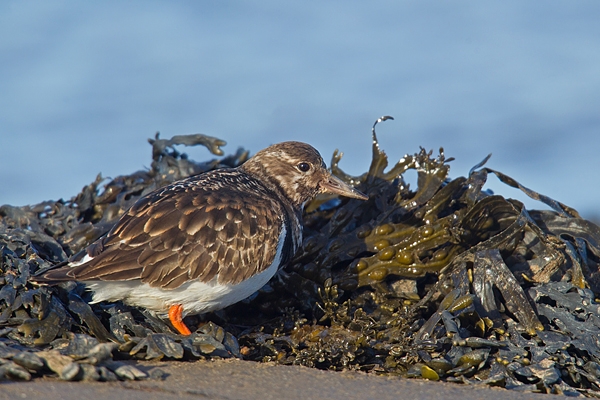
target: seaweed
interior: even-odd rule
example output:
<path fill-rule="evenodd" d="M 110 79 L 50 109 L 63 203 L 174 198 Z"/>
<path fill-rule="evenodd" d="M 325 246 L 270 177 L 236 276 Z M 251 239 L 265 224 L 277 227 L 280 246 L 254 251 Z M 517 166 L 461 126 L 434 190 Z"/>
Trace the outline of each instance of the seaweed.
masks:
<path fill-rule="evenodd" d="M 372 127 L 372 159 L 368 172 L 354 177 L 341 170 L 342 152 L 333 152 L 331 172 L 370 196 L 367 202 L 321 195 L 305 207 L 303 246 L 288 266 L 253 296 L 226 309 L 200 317 L 188 317 L 187 325 L 199 327 L 189 338 L 178 335 L 150 313 L 120 304 L 87 304 L 88 295 L 79 284 L 71 283 L 49 288 L 36 286 L 29 278 L 67 260 L 109 230 L 123 212 L 145 193 L 176 180 L 213 169 L 241 165 L 249 156 L 243 149 L 224 157 L 222 140 L 198 134 L 149 139 L 152 149 L 151 169 L 106 180 L 100 175 L 73 198 L 21 207 L 0 206 L 0 377 L 26 380 L 50 373 L 67 380 L 145 379 L 147 375 L 115 359 L 149 359 L 182 360 L 217 357 L 232 357 L 337 370 L 353 369 L 373 373 L 472 384 L 485 384 L 523 391 L 597 396 L 600 389 L 600 307 L 597 299 L 600 292 L 600 228 L 566 205 L 534 191 L 502 173 L 487 167 L 488 155 L 464 177 L 450 177 L 450 161 L 441 149 L 435 154 L 422 148 L 389 167 L 388 158 L 377 142 L 376 125 L 393 117 L 383 116 Z M 484 190 L 489 174 L 550 207 L 551 211 L 528 210 L 521 202 Z M 197 163 L 176 149 L 178 145 L 207 147 L 218 159 Z M 417 186 L 413 191 L 402 176 L 411 169 L 417 172 Z"/>

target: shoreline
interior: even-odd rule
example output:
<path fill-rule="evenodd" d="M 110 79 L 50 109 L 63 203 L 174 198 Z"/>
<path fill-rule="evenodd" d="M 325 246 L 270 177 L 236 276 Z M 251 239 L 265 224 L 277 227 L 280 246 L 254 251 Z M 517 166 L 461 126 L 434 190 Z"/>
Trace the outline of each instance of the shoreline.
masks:
<path fill-rule="evenodd" d="M 133 381 L 95 382 L 88 381 L 68 382 L 52 378 L 37 378 L 27 382 L 6 381 L 1 383 L 0 399 L 26 398 L 30 399 L 65 400 L 86 398 L 103 399 L 125 398 L 135 400 L 205 399 L 246 399 L 250 400 L 287 399 L 311 399 L 346 400 L 372 398 L 382 400 L 403 398 L 418 399 L 441 399 L 471 400 L 498 396 L 504 399 L 541 399 L 549 397 L 543 394 L 527 393 L 486 386 L 459 385 L 455 383 L 441 382 L 376 375 L 352 371 L 334 372 L 298 366 L 286 366 L 233 359 L 223 360 L 202 360 L 190 362 L 168 361 L 126 361 L 145 372 L 160 375 L 156 369 L 162 370 L 165 379 L 152 379 Z M 552 399 L 563 399 L 567 396 L 553 395 Z"/>

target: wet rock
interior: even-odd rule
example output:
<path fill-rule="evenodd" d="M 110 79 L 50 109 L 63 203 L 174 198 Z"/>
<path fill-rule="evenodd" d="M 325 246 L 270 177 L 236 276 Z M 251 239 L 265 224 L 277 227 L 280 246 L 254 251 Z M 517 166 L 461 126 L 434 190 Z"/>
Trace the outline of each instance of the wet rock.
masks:
<path fill-rule="evenodd" d="M 31 380 L 32 376 L 26 369 L 14 362 L 8 361 L 0 365 L 0 377 L 3 377 L 11 379 L 23 380 L 27 381 Z"/>
<path fill-rule="evenodd" d="M 69 381 L 78 379 L 81 371 L 80 365 L 74 362 L 72 358 L 61 354 L 55 350 L 51 350 L 49 351 L 41 351 L 37 353 L 40 358 L 43 359 L 47 367 L 58 375 L 60 379 Z"/>
<path fill-rule="evenodd" d="M 115 374 L 119 379 L 124 380 L 136 380 L 143 379 L 147 378 L 147 374 L 143 372 L 135 367 L 131 365 L 125 364 L 121 362 L 111 361 L 113 362 L 106 362 L 103 366 L 107 368 Z"/>
<path fill-rule="evenodd" d="M 13 362 L 17 364 L 26 369 L 35 371 L 39 371 L 45 366 L 43 359 L 36 354 L 32 352 L 27 352 L 23 351 L 15 355 L 12 359 Z"/>

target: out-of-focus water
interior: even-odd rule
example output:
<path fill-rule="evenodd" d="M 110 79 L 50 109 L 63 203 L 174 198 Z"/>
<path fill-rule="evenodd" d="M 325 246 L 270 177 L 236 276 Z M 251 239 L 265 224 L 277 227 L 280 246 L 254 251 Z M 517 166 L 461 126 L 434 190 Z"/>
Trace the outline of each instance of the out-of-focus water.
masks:
<path fill-rule="evenodd" d="M 600 1 L 521 2 L 517 1 L 460 2 L 405 1 L 287 2 L 274 1 L 200 2 L 115 1 L 95 2 L 1 1 L 0 11 L 0 204 L 20 205 L 73 196 L 101 172 L 107 177 L 130 173 L 150 165 L 150 147 L 145 141 L 159 130 L 163 137 L 200 132 L 227 139 L 231 153 L 240 145 L 254 151 L 283 140 L 303 140 L 316 146 L 328 161 L 335 147 L 345 152 L 341 166 L 355 175 L 366 170 L 370 159 L 370 127 L 377 117 L 386 114 L 396 118 L 378 126 L 380 143 L 393 161 L 422 147 L 434 149 L 444 146 L 447 156 L 456 157 L 450 174 L 463 175 L 490 152 L 494 154 L 487 166 L 503 171 L 527 186 L 577 208 L 587 216 L 600 214 L 599 156 L 600 139 Z M 524 199 L 517 191 L 496 183 L 490 186 L 503 195 Z M 208 151 L 194 148 L 187 153 L 196 160 L 208 159 Z"/>

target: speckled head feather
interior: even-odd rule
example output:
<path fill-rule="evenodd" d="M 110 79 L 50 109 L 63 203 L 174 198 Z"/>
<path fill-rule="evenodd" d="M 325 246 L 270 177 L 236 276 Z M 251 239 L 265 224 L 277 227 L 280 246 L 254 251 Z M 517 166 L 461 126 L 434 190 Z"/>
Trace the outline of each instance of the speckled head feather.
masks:
<path fill-rule="evenodd" d="M 67 266 L 47 272 L 38 281 L 52 282 L 68 280 L 83 281 L 95 291 L 94 301 L 119 300 L 157 310 L 168 306 L 171 298 L 195 282 L 204 283 L 211 290 L 210 294 L 198 293 L 198 299 L 190 306 L 196 313 L 224 307 L 247 296 L 264 284 L 279 268 L 287 263 L 301 244 L 302 230 L 302 206 L 320 192 L 329 192 L 362 199 L 367 197 L 328 173 L 320 154 L 312 146 L 298 142 L 284 142 L 265 148 L 238 168 L 216 170 L 172 183 L 143 197 L 125 213 L 107 235 L 90 245 L 84 258 Z M 247 284 L 238 296 L 230 294 L 247 281 L 256 283 Z M 157 301 L 146 301 L 148 296 L 155 296 Z M 263 276 L 256 280 L 249 279 L 259 275 Z M 218 297 L 228 296 L 225 301 Z"/>
<path fill-rule="evenodd" d="M 290 141 L 277 144 L 262 150 L 240 167 L 245 171 L 261 180 L 273 190 L 279 192 L 296 207 L 300 207 L 307 201 L 311 199 L 320 191 L 319 184 L 328 173 L 324 162 L 318 151 L 308 144 Z M 300 168 L 306 169 L 306 171 L 300 170 Z"/>

